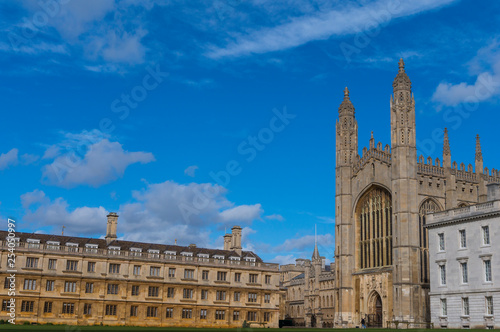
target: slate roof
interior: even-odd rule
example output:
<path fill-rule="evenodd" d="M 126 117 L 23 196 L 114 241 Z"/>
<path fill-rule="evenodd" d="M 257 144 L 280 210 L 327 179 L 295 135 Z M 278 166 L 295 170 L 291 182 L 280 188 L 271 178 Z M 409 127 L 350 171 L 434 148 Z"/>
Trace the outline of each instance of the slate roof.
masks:
<path fill-rule="evenodd" d="M 28 239 L 39 240 L 42 245 L 50 241 L 59 242 L 61 246 L 64 246 L 68 243 L 74 243 L 78 244 L 78 247 L 85 247 L 85 244 L 97 244 L 99 249 L 105 249 L 109 247 L 120 247 L 120 251 L 128 251 L 132 248 L 142 249 L 142 253 L 147 253 L 149 249 L 154 249 L 159 250 L 161 254 L 166 251 L 175 252 L 177 256 L 182 252 L 192 252 L 194 257 L 200 254 L 207 254 L 211 257 L 216 256 L 223 256 L 226 260 L 230 257 L 239 257 L 243 259 L 248 258 L 255 258 L 255 262 L 263 262 L 259 256 L 253 252 L 249 251 L 242 251 L 241 257 L 236 251 L 230 250 L 221 250 L 217 249 L 201 248 L 190 246 L 167 245 L 151 243 L 117 240 L 112 241 L 108 246 L 105 239 L 101 239 L 67 236 L 46 234 L 30 233 L 16 232 L 16 238 L 20 238 L 19 242 L 27 242 Z M 8 231 L 0 231 L 0 239 L 4 239 L 8 236 Z"/>

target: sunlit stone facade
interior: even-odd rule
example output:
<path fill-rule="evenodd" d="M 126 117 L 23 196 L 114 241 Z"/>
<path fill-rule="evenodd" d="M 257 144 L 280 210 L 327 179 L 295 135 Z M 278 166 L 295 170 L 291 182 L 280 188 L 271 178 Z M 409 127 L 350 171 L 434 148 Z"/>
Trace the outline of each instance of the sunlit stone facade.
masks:
<path fill-rule="evenodd" d="M 380 142 L 376 143 L 373 133 L 368 146 L 358 155 L 358 126 L 353 105 L 347 87 L 344 92 L 344 99 L 339 108 L 339 116 L 336 126 L 335 253 L 335 326 L 355 327 L 360 325 L 361 319 L 365 318 L 369 326 L 386 326 L 388 322 L 400 321 L 413 322 L 413 327 L 423 327 L 431 320 L 429 296 L 430 283 L 429 274 L 429 242 L 425 226 L 427 213 L 485 202 L 488 183 L 500 181 L 500 171 L 483 167 L 483 159 L 478 136 L 476 140 L 475 167 L 452 161 L 448 134 L 445 128 L 442 160 L 429 157 L 417 156 L 417 141 L 415 115 L 416 106 L 411 83 L 401 58 L 398 72 L 393 82 L 393 94 L 387 111 L 390 115 L 391 143 L 384 146 Z M 360 111 L 363 117 L 378 117 L 381 113 L 372 109 Z"/>
<path fill-rule="evenodd" d="M 277 327 L 279 319 L 279 265 L 265 263 L 253 252 L 243 251 L 241 247 L 241 227 L 234 226 L 231 234 L 226 234 L 224 250 L 198 248 L 193 245 L 187 247 L 116 240 L 117 215 L 112 213 L 108 217 L 108 231 L 105 239 L 21 233 L 16 233 L 16 311 L 17 323 L 26 321 L 40 323 L 95 325 L 181 326 L 202 327 L 241 327 L 244 321 L 255 327 Z M 9 285 L 7 269 L 7 232 L 0 231 L 0 300 L 2 304 L 0 319 L 9 319 L 7 306 Z"/>

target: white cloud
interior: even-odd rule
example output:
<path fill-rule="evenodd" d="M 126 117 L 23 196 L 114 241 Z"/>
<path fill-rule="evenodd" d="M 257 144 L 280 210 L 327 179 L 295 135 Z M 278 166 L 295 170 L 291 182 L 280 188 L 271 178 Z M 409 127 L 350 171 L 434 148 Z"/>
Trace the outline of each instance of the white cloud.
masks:
<path fill-rule="evenodd" d="M 102 207 L 79 207 L 71 210 L 68 203 L 63 198 L 58 198 L 54 200 L 50 200 L 43 191 L 36 190 L 28 193 L 21 196 L 21 200 L 26 213 L 23 217 L 23 222 L 29 222 L 32 228 L 43 227 L 52 227 L 59 231 L 62 226 L 65 226 L 65 234 L 71 235 L 88 234 L 104 234 L 106 229 L 106 220 L 107 211 Z"/>
<path fill-rule="evenodd" d="M 270 220 L 284 221 L 285 220 L 283 216 L 279 214 L 274 214 L 270 215 L 264 216 L 265 219 Z"/>
<path fill-rule="evenodd" d="M 121 222 L 119 232 L 125 234 L 125 239 L 167 243 L 173 243 L 175 239 L 179 239 L 179 244 L 195 243 L 199 246 L 210 246 L 210 235 L 214 229 L 222 229 L 236 225 L 245 226 L 260 218 L 262 211 L 260 204 L 236 206 L 226 198 L 227 190 L 217 184 L 201 183 L 179 184 L 170 180 L 156 184 L 148 184 L 145 189 L 133 192 L 134 201 L 120 207 Z M 245 240 L 254 230 L 244 226 L 242 236 Z"/>
<path fill-rule="evenodd" d="M 139 64 L 144 62 L 147 49 L 142 43 L 142 39 L 148 32 L 143 26 L 140 13 L 143 9 L 150 10 L 151 6 L 130 6 L 132 3 L 118 2 L 114 0 L 86 0 L 84 1 L 68 1 L 63 4 L 56 4 L 50 8 L 51 13 L 48 17 L 47 26 L 42 28 L 43 32 L 50 34 L 50 27 L 56 30 L 58 34 L 52 34 L 53 39 L 62 37 L 62 44 L 34 43 L 30 40 L 28 44 L 17 47 L 18 52 L 33 54 L 48 52 L 66 54 L 82 51 L 85 56 L 86 60 L 101 62 L 101 61 L 114 63 L 114 66 L 105 68 L 119 69 L 115 64 Z M 21 29 L 25 26 L 31 26 L 36 13 L 44 12 L 39 3 L 52 4 L 57 2 L 22 1 L 24 6 L 29 12 L 27 20 L 22 24 Z M 84 68 L 95 68 L 96 66 L 83 65 Z"/>
<path fill-rule="evenodd" d="M 18 149 L 14 148 L 12 149 L 6 153 L 4 153 L 0 154 L 0 170 L 2 170 L 11 167 L 9 166 L 14 166 L 18 164 Z"/>
<path fill-rule="evenodd" d="M 400 2 L 398 7 L 393 0 L 379 0 L 362 6 L 355 4 L 343 6 L 339 9 L 331 9 L 293 18 L 282 24 L 271 27 L 264 27 L 259 30 L 245 31 L 232 38 L 234 41 L 223 47 L 212 46 L 206 56 L 215 59 L 230 57 L 236 57 L 283 50 L 299 46 L 314 40 L 324 40 L 334 36 L 348 35 L 372 29 L 379 26 L 384 25 L 397 18 L 410 16 L 453 3 L 457 0 L 425 0 L 412 2 L 408 1 Z"/>
<path fill-rule="evenodd" d="M 21 201 L 23 208 L 27 209 L 28 208 L 32 205 L 36 203 L 38 203 L 49 202 L 46 200 L 45 193 L 42 191 L 37 189 L 35 190 L 21 195 Z"/>
<path fill-rule="evenodd" d="M 199 167 L 195 165 L 193 165 L 188 167 L 184 170 L 184 174 L 191 177 L 195 177 L 195 173 L 196 171 Z"/>
<path fill-rule="evenodd" d="M 259 219 L 263 211 L 260 204 L 256 204 L 252 205 L 242 205 L 231 208 L 223 211 L 220 216 L 222 221 L 226 223 L 230 222 L 243 223 L 249 223 L 254 220 Z"/>
<path fill-rule="evenodd" d="M 473 75 L 474 83 L 470 84 L 466 82 L 455 83 L 441 82 L 436 89 L 433 95 L 432 100 L 443 106 L 455 106 L 461 103 L 472 104 L 485 101 L 500 95 L 500 39 L 496 39 L 488 45 L 478 50 L 477 54 L 468 64 L 469 68 L 469 72 Z"/>
<path fill-rule="evenodd" d="M 80 185 L 87 185 L 95 187 L 105 184 L 122 177 L 127 167 L 135 163 L 140 163 L 145 164 L 155 160 L 154 156 L 148 152 L 131 152 L 125 151 L 120 143 L 110 141 L 106 138 L 98 131 L 89 132 L 85 131 L 77 134 L 66 133 L 64 141 L 55 146 L 49 147 L 45 153 L 44 158 L 54 157 L 53 162 L 43 167 L 42 179 L 47 184 L 70 188 Z"/>

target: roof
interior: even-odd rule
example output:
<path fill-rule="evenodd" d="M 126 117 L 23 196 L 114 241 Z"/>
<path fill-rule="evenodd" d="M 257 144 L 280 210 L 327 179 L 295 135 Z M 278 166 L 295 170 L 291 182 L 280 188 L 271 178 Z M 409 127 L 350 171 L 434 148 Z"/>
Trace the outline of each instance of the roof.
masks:
<path fill-rule="evenodd" d="M 255 262 L 263 262 L 259 256 L 253 252 L 249 251 L 242 251 L 241 256 L 235 250 L 226 250 L 203 248 L 188 246 L 169 245 L 149 243 L 119 240 L 114 240 L 108 245 L 105 239 L 100 239 L 80 237 L 46 234 L 16 232 L 16 238 L 20 238 L 20 242 L 27 242 L 28 239 L 39 240 L 42 245 L 50 241 L 59 242 L 63 247 L 67 243 L 73 243 L 78 244 L 78 247 L 85 247 L 85 244 L 97 244 L 98 248 L 103 249 L 110 247 L 118 247 L 122 250 L 127 251 L 133 248 L 142 249 L 142 252 L 147 252 L 149 249 L 158 250 L 162 253 L 166 251 L 173 252 L 177 254 L 184 252 L 192 252 L 194 257 L 199 254 L 207 254 L 211 256 L 223 256 L 227 259 L 230 257 L 255 258 Z M 8 231 L 0 231 L 0 239 L 7 239 Z"/>
<path fill-rule="evenodd" d="M 298 275 L 297 276 L 291 279 L 292 280 L 304 279 L 305 277 L 305 273 L 302 273 Z"/>

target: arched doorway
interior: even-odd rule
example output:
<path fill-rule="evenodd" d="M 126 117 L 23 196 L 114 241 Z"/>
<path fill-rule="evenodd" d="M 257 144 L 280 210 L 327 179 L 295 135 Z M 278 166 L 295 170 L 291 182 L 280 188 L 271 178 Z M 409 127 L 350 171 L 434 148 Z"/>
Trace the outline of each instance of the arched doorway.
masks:
<path fill-rule="evenodd" d="M 382 301 L 380 295 L 376 292 L 374 292 L 371 297 L 371 299 L 369 305 L 369 311 L 367 323 L 368 327 L 377 327 L 381 328 L 383 325 L 383 310 Z"/>
<path fill-rule="evenodd" d="M 311 320 L 311 327 L 316 327 L 316 319 L 315 315 L 312 315 Z"/>

